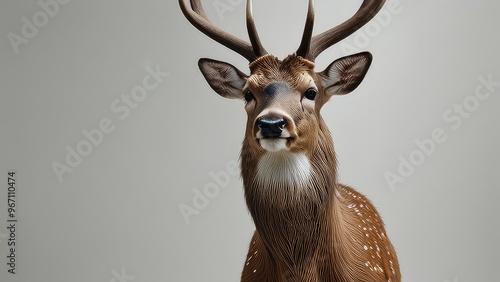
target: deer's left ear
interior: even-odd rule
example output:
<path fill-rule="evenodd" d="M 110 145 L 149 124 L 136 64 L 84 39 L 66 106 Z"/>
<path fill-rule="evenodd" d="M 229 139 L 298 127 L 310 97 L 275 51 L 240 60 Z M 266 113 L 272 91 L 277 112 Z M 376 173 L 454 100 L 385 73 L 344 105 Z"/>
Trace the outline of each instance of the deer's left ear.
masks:
<path fill-rule="evenodd" d="M 247 78 L 245 74 L 232 65 L 224 62 L 203 58 L 199 60 L 198 64 L 201 71 L 206 80 L 213 90 L 223 97 L 233 99 L 243 99 L 244 97 L 242 90 L 245 85 Z"/>
<path fill-rule="evenodd" d="M 319 73 L 322 80 L 325 91 L 326 94 L 330 97 L 334 95 L 343 95 L 351 92 L 358 87 L 364 78 L 370 66 L 372 60 L 372 56 L 368 51 L 341 58 L 335 61 L 326 68 L 323 72 Z"/>

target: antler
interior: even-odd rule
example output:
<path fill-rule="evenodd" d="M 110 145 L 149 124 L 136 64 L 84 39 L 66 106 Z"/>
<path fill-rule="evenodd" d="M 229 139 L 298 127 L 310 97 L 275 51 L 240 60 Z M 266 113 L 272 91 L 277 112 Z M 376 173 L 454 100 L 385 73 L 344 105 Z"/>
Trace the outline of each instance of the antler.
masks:
<path fill-rule="evenodd" d="M 185 0 L 179 0 L 179 4 L 183 13 L 190 23 L 202 32 L 214 40 L 241 55 L 252 62 L 259 57 L 267 54 L 267 51 L 264 49 L 258 36 L 253 18 L 252 9 L 252 0 L 247 0 L 247 9 L 246 14 L 247 28 L 251 44 L 234 36 L 224 31 L 217 27 L 208 19 L 200 2 L 200 0 L 190 0 L 190 7 L 186 4 Z"/>
<path fill-rule="evenodd" d="M 314 13 L 313 0 L 309 0 L 309 5 L 305 27 L 301 44 L 296 54 L 309 60 L 314 61 L 318 55 L 331 46 L 337 43 L 353 33 L 372 19 L 378 12 L 384 4 L 385 0 L 364 0 L 357 12 L 349 19 L 343 23 L 324 32 L 313 37 L 312 38 L 312 33 L 314 22 Z"/>

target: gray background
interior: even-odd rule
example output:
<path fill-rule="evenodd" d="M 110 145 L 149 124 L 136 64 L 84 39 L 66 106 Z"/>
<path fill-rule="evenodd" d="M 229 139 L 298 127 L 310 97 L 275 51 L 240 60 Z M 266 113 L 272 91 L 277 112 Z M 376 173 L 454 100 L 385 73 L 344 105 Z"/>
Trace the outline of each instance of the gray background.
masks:
<path fill-rule="evenodd" d="M 194 189 L 200 190 L 214 182 L 209 173 L 229 174 L 226 165 L 237 160 L 244 131 L 245 116 L 242 102 L 224 100 L 212 92 L 197 69 L 197 58 L 208 57 L 229 62 L 247 72 L 247 61 L 197 32 L 183 17 L 176 1 L 76 1 L 58 5 L 59 10 L 44 23 L 37 0 L 3 1 L 0 5 L 0 59 L 1 69 L 0 130 L 0 281 L 7 281 L 238 281 L 249 241 L 254 228 L 245 206 L 239 176 L 231 175 L 229 181 L 187 224 L 178 207 L 182 204 L 193 206 Z M 374 62 L 363 84 L 351 95 L 335 98 L 323 108 L 323 115 L 334 134 L 341 181 L 356 187 L 373 201 L 385 220 L 389 235 L 398 252 L 405 281 L 499 281 L 500 247 L 499 204 L 500 140 L 499 121 L 500 87 L 494 87 L 491 96 L 478 102 L 459 125 L 453 106 L 471 102 L 482 77 L 500 81 L 498 1 L 428 1 L 392 0 L 383 9 L 391 15 L 383 23 L 365 28 L 317 58 L 318 72 L 338 57 L 369 49 L 374 55 Z M 307 1 L 256 1 L 254 6 L 257 25 L 266 48 L 280 57 L 293 52 L 299 44 Z M 96 129 L 103 118 L 108 118 L 114 127 L 81 163 L 59 181 L 52 167 L 53 162 L 64 164 L 68 146 L 74 149 L 86 139 L 82 131 Z M 244 0 L 204 0 L 206 11 L 215 24 L 244 39 Z M 7 175 L 9 169 L 17 169 L 17 244 L 17 275 L 7 274 Z M 129 95 L 148 73 L 147 66 L 169 73 L 124 120 L 110 107 L 123 93 Z M 419 155 L 415 141 L 429 139 L 436 128 L 441 128 L 447 138 L 432 151 L 410 175 L 391 189 L 384 175 L 388 172 L 397 173 L 401 159 Z M 322 31 L 349 17 L 360 4 L 360 0 L 317 0 L 316 32 Z M 9 39 L 9 32 L 22 36 L 23 16 L 33 23 L 33 15 L 38 15 L 43 26 L 16 51 Z M 231 9 L 219 13 L 214 7 L 222 3 Z M 445 121 L 443 115 L 455 118 L 453 122 Z"/>

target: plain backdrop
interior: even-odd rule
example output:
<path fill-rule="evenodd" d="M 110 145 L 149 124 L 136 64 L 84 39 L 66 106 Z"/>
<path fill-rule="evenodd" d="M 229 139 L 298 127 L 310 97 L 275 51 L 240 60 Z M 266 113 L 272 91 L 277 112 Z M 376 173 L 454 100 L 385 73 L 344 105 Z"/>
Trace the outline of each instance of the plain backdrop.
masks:
<path fill-rule="evenodd" d="M 226 61 L 248 73 L 246 60 L 206 37 L 188 23 L 175 1 L 144 0 L 74 1 L 29 0 L 0 2 L 0 281 L 78 282 L 141 281 L 238 281 L 254 227 L 244 202 L 241 180 L 230 168 L 238 159 L 246 118 L 241 101 L 224 100 L 212 91 L 197 68 L 197 59 L 205 57 Z M 374 55 L 373 64 L 361 86 L 350 95 L 335 98 L 321 111 L 334 136 L 341 181 L 357 188 L 372 200 L 384 219 L 399 256 L 404 282 L 499 281 L 500 249 L 500 180 L 500 110 L 500 45 L 498 12 L 500 7 L 497 1 L 434 1 L 388 0 L 381 15 L 373 23 L 322 54 L 316 62 L 318 72 L 339 57 L 366 50 Z M 254 0 L 255 21 L 266 49 L 281 58 L 298 48 L 308 1 Z M 246 40 L 244 0 L 203 0 L 206 12 L 216 25 Z M 361 4 L 360 0 L 316 0 L 316 34 L 350 17 Z M 7 172 L 16 169 L 16 275 L 8 274 L 7 257 L 10 253 L 7 204 Z M 192 214 L 184 217 L 179 207 L 189 207 Z M 210 191 L 212 197 L 200 201 L 204 189 Z M 440 143 L 431 141 L 437 129 Z M 140 92 L 145 80 L 150 91 Z M 157 72 L 157 80 L 150 76 L 151 69 Z M 135 94 L 137 102 L 125 100 Z M 103 127 L 102 137 L 95 131 Z M 53 166 L 59 168 L 60 180 Z"/>

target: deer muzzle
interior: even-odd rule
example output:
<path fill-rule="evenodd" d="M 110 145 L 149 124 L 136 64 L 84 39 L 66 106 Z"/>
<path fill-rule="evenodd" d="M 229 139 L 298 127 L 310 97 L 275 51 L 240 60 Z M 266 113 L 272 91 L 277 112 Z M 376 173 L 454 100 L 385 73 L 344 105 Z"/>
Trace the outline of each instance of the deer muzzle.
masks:
<path fill-rule="evenodd" d="M 266 113 L 257 118 L 255 124 L 255 137 L 258 141 L 261 147 L 267 151 L 273 152 L 283 150 L 288 150 L 289 145 L 293 138 L 294 134 L 292 133 L 294 128 L 292 119 L 285 113 L 281 111 L 266 111 Z"/>

